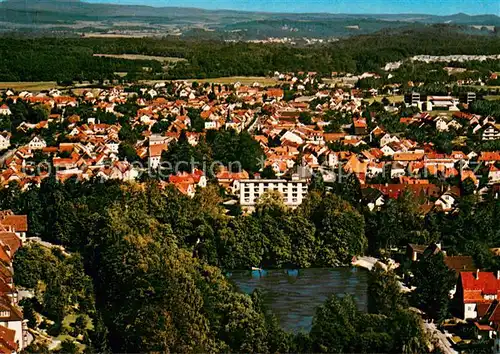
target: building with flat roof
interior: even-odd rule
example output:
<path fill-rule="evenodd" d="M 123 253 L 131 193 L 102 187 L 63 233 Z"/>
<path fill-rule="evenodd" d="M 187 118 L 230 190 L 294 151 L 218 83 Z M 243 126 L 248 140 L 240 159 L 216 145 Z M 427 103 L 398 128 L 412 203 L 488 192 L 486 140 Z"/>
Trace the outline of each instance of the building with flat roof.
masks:
<path fill-rule="evenodd" d="M 306 179 L 294 179 L 290 180 L 278 179 L 246 179 L 244 180 L 240 180 L 240 191 L 239 195 L 240 201 L 240 205 L 244 208 L 251 208 L 255 206 L 258 199 L 260 197 L 266 192 L 271 191 L 277 191 L 282 194 L 285 205 L 292 207 L 296 207 L 301 204 L 303 200 L 306 196 L 308 191 L 308 183 Z"/>
<path fill-rule="evenodd" d="M 440 110 L 459 111 L 458 107 L 459 101 L 457 98 L 450 96 L 427 96 L 426 109 L 428 111 L 436 110 Z"/>

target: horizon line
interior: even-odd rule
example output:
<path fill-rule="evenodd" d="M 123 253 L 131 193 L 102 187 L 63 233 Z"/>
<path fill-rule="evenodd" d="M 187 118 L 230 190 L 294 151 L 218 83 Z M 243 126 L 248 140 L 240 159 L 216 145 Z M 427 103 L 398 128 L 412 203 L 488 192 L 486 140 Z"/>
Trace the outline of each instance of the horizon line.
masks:
<path fill-rule="evenodd" d="M 226 8 L 208 8 L 193 6 L 158 6 L 150 4 L 131 3 L 127 4 L 115 2 L 112 0 L 108 1 L 104 0 L 88 1 L 90 0 L 70 0 L 67 2 L 94 4 L 106 4 L 118 6 L 136 6 L 163 9 L 167 8 L 186 9 L 199 10 L 211 12 L 223 11 L 230 12 L 250 13 L 259 14 L 297 15 L 346 15 L 353 16 L 351 15 L 364 16 L 395 16 L 399 15 L 412 16 L 429 16 L 448 17 L 462 14 L 470 17 L 489 16 L 500 17 L 500 15 L 492 13 L 471 14 L 461 11 L 455 13 L 449 14 L 416 13 L 406 12 L 384 13 L 380 13 L 332 12 L 328 11 L 322 12 L 294 12 L 274 11 L 252 10 L 241 10 Z M 15 2 L 20 0 L 0 0 L 0 2 L 7 2 L 11 1 Z M 56 0 L 53 2 L 63 2 L 65 1 Z"/>

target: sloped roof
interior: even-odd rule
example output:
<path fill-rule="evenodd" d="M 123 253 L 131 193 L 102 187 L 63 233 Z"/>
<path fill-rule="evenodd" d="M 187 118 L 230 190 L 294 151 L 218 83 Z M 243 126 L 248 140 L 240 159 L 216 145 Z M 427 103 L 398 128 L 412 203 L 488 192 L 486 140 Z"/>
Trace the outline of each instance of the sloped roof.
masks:
<path fill-rule="evenodd" d="M 485 294 L 497 294 L 500 289 L 500 279 L 497 279 L 494 273 L 490 272 L 478 272 L 476 277 L 476 272 L 460 272 L 461 283 L 463 287 L 464 291 L 469 291 L 478 290 Z"/>
<path fill-rule="evenodd" d="M 21 246 L 21 240 L 15 233 L 11 232 L 0 232 L 0 241 L 7 245 L 10 249 L 12 253 L 11 252 L 12 256 Z"/>
<path fill-rule="evenodd" d="M 471 256 L 446 256 L 444 260 L 445 264 L 449 267 L 448 268 L 455 270 L 458 274 L 458 272 L 468 271 L 471 272 L 477 269 Z"/>

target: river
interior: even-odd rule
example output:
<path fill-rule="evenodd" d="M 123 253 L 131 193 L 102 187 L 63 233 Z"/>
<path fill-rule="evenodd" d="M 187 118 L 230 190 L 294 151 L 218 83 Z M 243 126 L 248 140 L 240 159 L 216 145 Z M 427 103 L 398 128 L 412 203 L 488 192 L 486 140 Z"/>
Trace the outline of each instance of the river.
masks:
<path fill-rule="evenodd" d="M 241 291 L 250 294 L 257 288 L 263 292 L 264 302 L 267 306 L 278 318 L 282 327 L 286 330 L 292 332 L 307 331 L 311 329 L 313 315 L 316 307 L 324 303 L 327 297 L 332 294 L 350 294 L 354 296 L 359 309 L 365 311 L 367 310 L 367 290 L 368 272 L 362 268 L 340 268 L 306 269 L 298 271 L 273 270 L 264 272 L 234 271 L 229 275 L 229 279 L 235 283 Z"/>

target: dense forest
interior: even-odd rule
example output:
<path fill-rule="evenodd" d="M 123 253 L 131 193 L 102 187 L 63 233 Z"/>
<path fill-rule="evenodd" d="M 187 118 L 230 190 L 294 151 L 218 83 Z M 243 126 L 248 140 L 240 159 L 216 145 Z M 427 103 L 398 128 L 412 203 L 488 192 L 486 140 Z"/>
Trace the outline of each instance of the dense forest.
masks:
<path fill-rule="evenodd" d="M 310 333 L 291 334 L 283 331 L 274 316 L 262 305 L 261 294 L 255 291 L 251 296 L 239 292 L 224 276 L 221 268 L 236 268 L 259 264 L 279 267 L 291 263 L 303 268 L 316 264 L 328 264 L 333 258 L 362 253 L 366 245 L 363 216 L 347 201 L 337 196 L 312 193 L 308 201 L 297 211 L 286 211 L 279 200 L 271 195 L 259 205 L 255 213 L 249 216 L 228 217 L 220 207 L 220 197 L 216 186 L 209 186 L 191 200 L 172 189 L 160 190 L 154 181 L 143 185 L 112 182 L 79 184 L 71 180 L 62 185 L 49 178 L 39 188 L 21 192 L 14 184 L 0 193 L 0 207 L 28 213 L 31 231 L 46 240 L 65 245 L 71 256 L 65 255 L 58 249 L 48 250 L 36 245 L 24 247 L 15 255 L 16 285 L 31 288 L 44 284 L 33 299 L 22 301 L 29 324 L 36 322 L 35 311 L 54 321 L 48 332 L 56 336 L 62 331 L 61 318 L 78 309 L 79 317 L 71 330 L 83 336 L 88 352 L 385 352 L 423 353 L 427 351 L 426 340 L 418 316 L 408 310 L 393 274 L 375 272 L 369 285 L 377 295 L 368 313 L 359 311 L 352 297 L 331 297 L 317 310 Z M 41 352 L 41 347 L 28 348 L 27 352 Z M 91 319 L 93 328 L 84 325 Z"/>
<path fill-rule="evenodd" d="M 500 43 L 500 36 L 476 36 L 459 33 L 455 28 L 436 24 L 427 28 L 398 32 L 384 31 L 371 35 L 358 36 L 331 43 L 304 47 L 247 43 L 243 42 L 233 43 L 218 41 L 184 40 L 170 37 L 161 39 L 145 38 L 49 38 L 3 37 L 0 43 L 0 81 L 49 81 L 56 80 L 62 82 L 118 78 L 116 72 L 128 72 L 126 79 L 148 78 L 163 79 L 220 77 L 225 76 L 263 76 L 275 71 L 314 71 L 329 76 L 332 71 L 357 73 L 368 71 L 377 71 L 388 62 L 399 60 L 418 54 L 444 55 L 453 54 L 497 54 Z M 183 58 L 188 61 L 163 66 L 159 61 L 100 58 L 92 56 L 99 53 L 114 54 L 139 54 Z"/>

